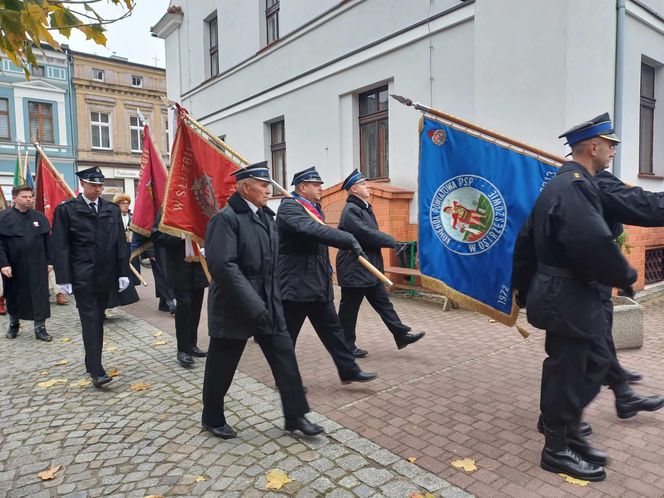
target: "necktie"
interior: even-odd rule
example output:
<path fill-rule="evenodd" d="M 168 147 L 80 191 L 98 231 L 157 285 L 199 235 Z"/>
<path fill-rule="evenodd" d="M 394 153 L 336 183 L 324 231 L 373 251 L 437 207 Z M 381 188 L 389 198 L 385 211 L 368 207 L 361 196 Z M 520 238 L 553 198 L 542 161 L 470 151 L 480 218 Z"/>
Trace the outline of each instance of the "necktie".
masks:
<path fill-rule="evenodd" d="M 95 202 L 90 202 L 89 204 L 94 214 L 97 215 L 97 207 Z"/>
<path fill-rule="evenodd" d="M 266 216 L 263 210 L 262 209 L 258 209 L 256 212 L 256 214 L 259 220 L 266 226 L 268 225 Z"/>

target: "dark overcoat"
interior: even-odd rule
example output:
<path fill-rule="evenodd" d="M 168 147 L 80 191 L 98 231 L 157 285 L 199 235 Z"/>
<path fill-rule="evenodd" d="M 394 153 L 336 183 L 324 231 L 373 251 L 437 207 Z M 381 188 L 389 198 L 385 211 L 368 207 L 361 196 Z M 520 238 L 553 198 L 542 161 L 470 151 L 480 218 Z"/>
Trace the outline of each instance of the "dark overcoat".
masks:
<path fill-rule="evenodd" d="M 74 293 L 92 292 L 97 293 L 106 293 L 118 288 L 118 277 L 129 277 L 128 261 L 129 255 L 119 207 L 103 198 L 99 198 L 98 215 L 89 207 L 80 194 L 76 198 L 65 201 L 56 207 L 52 235 L 53 262 L 56 274 L 56 280 L 58 284 L 72 283 Z"/>
<path fill-rule="evenodd" d="M 396 240 L 390 235 L 379 230 L 377 221 L 370 206 L 357 196 L 350 194 L 340 218 L 338 229 L 352 234 L 360 244 L 369 261 L 383 274 L 384 266 L 381 250 L 382 247 L 391 248 L 396 247 Z M 380 283 L 380 280 L 360 264 L 357 257 L 349 251 L 339 251 L 336 256 L 336 267 L 338 283 L 341 287 L 372 287 Z"/>
<path fill-rule="evenodd" d="M 227 205 L 212 218 L 207 227 L 205 249 L 208 267 L 212 277 L 208 299 L 208 327 L 210 338 L 247 339 L 255 335 L 287 333 L 277 279 L 277 259 L 279 247 L 278 231 L 273 219 L 274 213 L 268 207 L 261 208 L 265 214 L 265 223 L 254 214 L 245 200 L 236 192 L 230 198 Z"/>
<path fill-rule="evenodd" d="M 43 320 L 50 317 L 50 311 L 47 267 L 50 263 L 49 250 L 49 237 L 50 227 L 47 219 L 43 213 L 30 209 L 23 213 L 15 208 L 0 211 L 0 268 L 7 266 L 12 268 L 12 278 L 3 277 L 4 294 L 6 298 L 8 311 L 12 315 L 17 315 L 19 319 L 32 320 Z"/>
<path fill-rule="evenodd" d="M 547 184 L 536 202 L 532 212 L 518 237 L 514 257 L 515 261 L 513 281 L 520 294 L 525 293 L 524 288 L 527 284 L 527 317 L 532 325 L 552 333 L 581 338 L 603 337 L 608 325 L 598 284 L 627 289 L 636 279 L 636 271 L 630 267 L 621 253 L 605 220 L 600 195 L 591 175 L 578 163 L 566 162 L 555 177 Z M 535 272 L 531 279 L 527 275 L 527 269 Z"/>
<path fill-rule="evenodd" d="M 200 262 L 190 261 L 186 261 L 186 243 L 184 239 L 177 237 L 158 231 L 154 231 L 151 235 L 151 239 L 160 255 L 160 264 L 162 264 L 167 268 L 166 275 L 166 280 L 168 287 L 172 289 L 190 290 L 202 289 L 208 287 L 208 281 L 203 270 Z"/>
<path fill-rule="evenodd" d="M 350 249 L 355 240 L 351 234 L 330 227 L 315 221 L 307 214 L 304 207 L 295 199 L 285 198 L 281 203 L 277 213 L 276 221 L 279 232 L 280 249 L 279 254 L 279 281 L 282 299 L 297 302 L 328 302 L 334 299 L 331 277 L 332 269 L 330 263 L 328 245 L 342 249 Z"/>

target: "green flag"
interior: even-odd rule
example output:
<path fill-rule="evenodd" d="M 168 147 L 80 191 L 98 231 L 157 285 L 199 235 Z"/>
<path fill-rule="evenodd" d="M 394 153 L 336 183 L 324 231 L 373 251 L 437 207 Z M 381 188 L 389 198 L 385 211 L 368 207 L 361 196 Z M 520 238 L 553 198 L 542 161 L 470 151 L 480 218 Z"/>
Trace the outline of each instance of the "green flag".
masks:
<path fill-rule="evenodd" d="M 14 174 L 13 185 L 15 187 L 21 185 L 25 183 L 23 177 L 22 179 L 20 163 L 18 156 L 17 155 Z"/>

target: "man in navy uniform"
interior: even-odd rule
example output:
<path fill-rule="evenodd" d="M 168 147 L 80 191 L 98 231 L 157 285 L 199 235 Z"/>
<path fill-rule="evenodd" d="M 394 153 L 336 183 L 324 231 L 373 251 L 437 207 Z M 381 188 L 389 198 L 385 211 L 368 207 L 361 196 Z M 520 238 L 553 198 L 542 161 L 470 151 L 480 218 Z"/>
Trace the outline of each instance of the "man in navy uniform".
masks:
<path fill-rule="evenodd" d="M 215 436 L 225 439 L 236 438 L 236 433 L 225 420 L 224 400 L 248 339 L 253 336 L 260 347 L 271 369 L 281 397 L 285 421 L 285 431 L 298 430 L 307 435 L 316 435 L 324 432 L 321 427 L 310 422 L 305 416 L 309 409 L 299 371 L 292 341 L 286 329 L 277 277 L 278 232 L 273 219 L 274 214 L 267 206 L 271 183 L 267 163 L 263 161 L 235 172 L 238 190 L 229 198 L 228 205 L 214 216 L 207 227 L 205 246 L 209 270 L 212 277 L 208 301 L 208 324 L 210 340 L 204 380 L 202 426 Z"/>
<path fill-rule="evenodd" d="M 608 322 L 599 285 L 629 289 L 638 276 L 624 258 L 604 217 L 601 196 L 592 176 L 608 167 L 615 153 L 615 147 L 619 140 L 615 135 L 610 119 L 606 114 L 577 126 L 562 134 L 572 149 L 572 160 L 563 164 L 558 173 L 544 188 L 519 235 L 515 249 L 514 281 L 519 293 L 519 304 L 524 305 L 522 289 L 527 288 L 528 321 L 535 327 L 546 330 L 545 348 L 547 356 L 543 363 L 540 405 L 545 442 L 540 465 L 546 470 L 592 481 L 603 480 L 606 476 L 603 466 L 607 460 L 606 453 L 591 446 L 582 433 L 581 419 L 583 411 L 599 392 L 610 367 L 612 354 L 606 340 Z M 530 270 L 535 270 L 529 285 L 523 285 Z"/>
<path fill-rule="evenodd" d="M 314 166 L 294 174 L 292 185 L 296 188 L 292 198 L 284 198 L 279 207 L 276 220 L 279 231 L 279 277 L 285 317 L 290 336 L 295 344 L 305 318 L 309 319 L 321 341 L 333 359 L 342 383 L 367 382 L 375 379 L 377 374 L 363 372 L 357 364 L 353 355 L 344 338 L 343 331 L 333 302 L 334 298 L 331 277 L 332 270 L 329 259 L 328 246 L 350 251 L 356 258 L 363 254 L 361 246 L 351 234 L 315 221 L 307 212 L 324 222 L 324 214 L 320 205 L 323 182 Z"/>
<path fill-rule="evenodd" d="M 346 341 L 354 356 L 359 358 L 367 356 L 367 351 L 356 347 L 356 326 L 358 313 L 362 302 L 365 296 L 369 303 L 379 315 L 393 336 L 398 349 L 402 349 L 424 337 L 424 332 L 412 333 L 411 328 L 401 322 L 382 283 L 359 263 L 357 257 L 348 251 L 338 251 L 336 265 L 338 282 L 341 288 L 341 297 L 339 309 L 339 318 L 343 328 Z M 349 194 L 337 228 L 352 234 L 360 244 L 367 258 L 379 271 L 384 272 L 384 267 L 381 248 L 396 248 L 396 240 L 388 234 L 380 231 L 369 201 L 370 194 L 365 177 L 356 168 L 344 181 L 342 186 Z"/>
<path fill-rule="evenodd" d="M 74 293 L 81 323 L 85 354 L 85 365 L 95 387 L 99 387 L 113 380 L 106 373 L 102 365 L 103 329 L 104 312 L 108 302 L 110 292 L 114 289 L 124 291 L 129 285 L 128 249 L 119 207 L 101 197 L 105 177 L 97 166 L 76 173 L 80 180 L 81 192 L 76 198 L 65 201 L 56 207 L 52 232 L 53 260 L 57 283 L 63 292 Z"/>

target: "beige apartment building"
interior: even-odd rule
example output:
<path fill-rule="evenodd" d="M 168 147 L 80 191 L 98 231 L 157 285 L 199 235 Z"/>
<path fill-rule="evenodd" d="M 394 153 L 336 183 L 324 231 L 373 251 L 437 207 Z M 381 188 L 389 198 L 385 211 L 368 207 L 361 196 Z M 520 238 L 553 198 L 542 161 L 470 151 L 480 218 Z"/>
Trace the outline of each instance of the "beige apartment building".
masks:
<path fill-rule="evenodd" d="M 169 121 L 167 107 L 161 102 L 161 97 L 166 95 L 165 69 L 129 62 L 127 58 L 115 56 L 105 57 L 73 51 L 73 84 L 76 101 L 77 166 L 79 170 L 98 165 L 106 178 L 104 197 L 111 199 L 115 193 L 125 193 L 135 200 L 142 149 L 142 130 L 141 113 L 149 123 L 157 145 L 168 165 Z"/>

